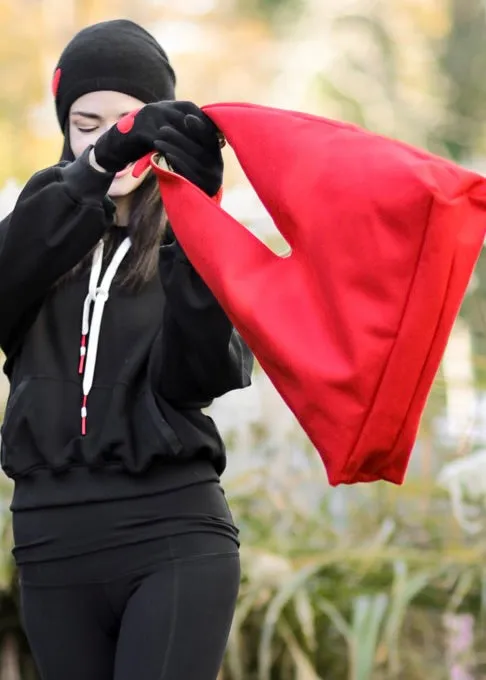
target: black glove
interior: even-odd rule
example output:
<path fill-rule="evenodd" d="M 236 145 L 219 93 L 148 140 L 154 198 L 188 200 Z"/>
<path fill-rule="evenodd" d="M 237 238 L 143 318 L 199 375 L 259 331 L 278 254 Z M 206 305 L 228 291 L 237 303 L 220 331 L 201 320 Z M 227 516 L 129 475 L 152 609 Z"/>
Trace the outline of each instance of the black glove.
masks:
<path fill-rule="evenodd" d="M 158 132 L 157 138 L 154 143 L 155 148 L 165 158 L 171 169 L 184 177 L 210 196 L 214 196 L 221 187 L 223 176 L 223 160 L 221 152 L 222 138 L 213 122 L 195 105 L 189 102 L 177 102 L 176 105 L 180 111 L 184 111 L 185 115 L 182 119 L 174 117 L 170 125 L 163 126 Z"/>
<path fill-rule="evenodd" d="M 94 154 L 97 163 L 108 172 L 116 172 L 123 169 L 128 165 L 157 150 L 164 156 L 173 170 L 193 183 L 211 196 L 217 193 L 222 183 L 223 163 L 220 147 L 220 140 L 216 126 L 195 104 L 188 102 L 163 101 L 148 104 L 140 109 L 125 116 L 98 139 L 94 147 Z"/>
<path fill-rule="evenodd" d="M 127 165 L 140 159 L 148 153 L 154 152 L 154 142 L 161 127 L 172 124 L 177 120 L 181 123 L 184 118 L 184 112 L 174 108 L 174 101 L 163 101 L 148 104 L 136 111 L 130 113 L 125 116 L 99 138 L 94 146 L 94 154 L 97 163 L 108 172 L 116 172 L 124 169 Z"/>

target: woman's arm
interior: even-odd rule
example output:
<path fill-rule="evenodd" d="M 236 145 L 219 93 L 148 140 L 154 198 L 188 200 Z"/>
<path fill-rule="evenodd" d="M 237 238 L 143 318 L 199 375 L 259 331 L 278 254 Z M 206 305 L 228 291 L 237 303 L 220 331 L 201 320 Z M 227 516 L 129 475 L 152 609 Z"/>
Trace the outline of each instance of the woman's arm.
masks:
<path fill-rule="evenodd" d="M 176 240 L 169 245 L 162 246 L 160 257 L 160 273 L 166 296 L 166 305 L 164 314 L 162 371 L 160 390 L 167 400 L 182 403 L 210 403 L 213 399 L 233 390 L 250 385 L 253 362 L 252 354 L 209 289 L 191 265 Z"/>
<path fill-rule="evenodd" d="M 58 165 L 36 173 L 29 181 L 23 190 L 12 213 L 0 223 L 0 346 L 8 354 L 10 349 L 18 340 L 17 336 L 26 314 L 39 305 L 52 285 L 82 259 L 96 244 L 113 218 L 113 206 L 104 198 L 113 178 L 113 174 L 97 172 L 89 163 L 87 150 L 81 157 L 72 163 Z"/>

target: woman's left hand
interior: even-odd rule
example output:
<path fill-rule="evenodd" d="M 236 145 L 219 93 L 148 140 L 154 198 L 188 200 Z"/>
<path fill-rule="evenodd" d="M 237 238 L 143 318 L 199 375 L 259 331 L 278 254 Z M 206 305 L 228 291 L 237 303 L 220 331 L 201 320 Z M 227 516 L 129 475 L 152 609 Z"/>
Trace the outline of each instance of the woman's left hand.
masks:
<path fill-rule="evenodd" d="M 171 105 L 186 115 L 178 119 L 174 117 L 174 122 L 161 128 L 154 143 L 156 150 L 162 154 L 172 169 L 194 184 L 211 197 L 217 194 L 222 184 L 224 166 L 222 157 L 220 139 L 217 128 L 207 115 L 192 102 L 176 101 Z"/>

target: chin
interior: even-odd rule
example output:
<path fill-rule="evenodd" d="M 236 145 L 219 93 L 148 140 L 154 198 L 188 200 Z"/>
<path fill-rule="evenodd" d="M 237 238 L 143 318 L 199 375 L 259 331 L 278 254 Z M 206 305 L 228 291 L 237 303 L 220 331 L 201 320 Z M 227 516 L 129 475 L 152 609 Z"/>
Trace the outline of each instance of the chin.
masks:
<path fill-rule="evenodd" d="M 112 183 L 108 191 L 108 195 L 112 198 L 126 196 L 132 193 L 141 183 L 137 177 L 137 179 L 130 175 L 126 175 L 119 178 L 115 178 Z"/>
<path fill-rule="evenodd" d="M 128 195 L 132 193 L 142 184 L 149 171 L 148 170 L 136 179 L 130 172 L 120 177 L 114 179 L 109 189 L 108 194 L 109 198 L 120 198 Z"/>

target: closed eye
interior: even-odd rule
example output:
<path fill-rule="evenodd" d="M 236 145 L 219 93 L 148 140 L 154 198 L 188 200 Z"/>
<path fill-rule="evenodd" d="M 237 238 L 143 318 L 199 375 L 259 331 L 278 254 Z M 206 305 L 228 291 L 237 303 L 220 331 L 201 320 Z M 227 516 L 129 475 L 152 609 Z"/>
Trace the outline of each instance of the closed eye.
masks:
<path fill-rule="evenodd" d="M 83 128 L 77 127 L 78 131 L 82 133 L 89 133 L 93 132 L 98 128 L 94 127 L 88 128 Z"/>

